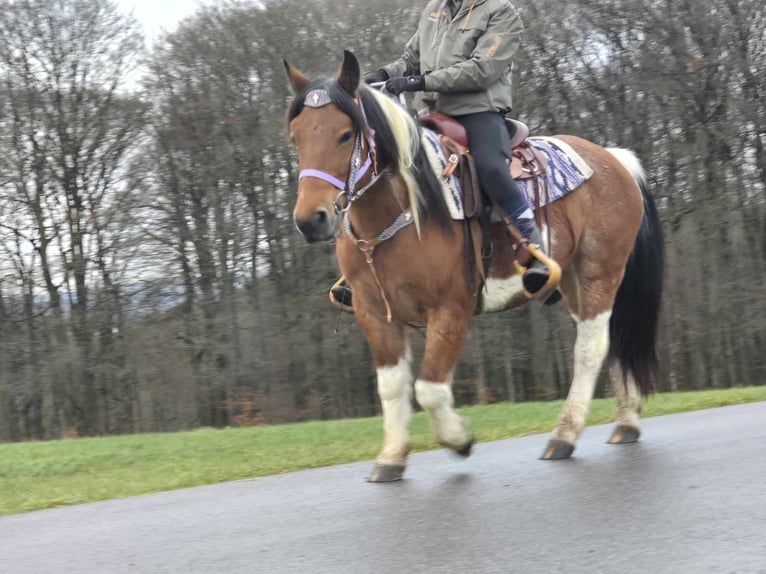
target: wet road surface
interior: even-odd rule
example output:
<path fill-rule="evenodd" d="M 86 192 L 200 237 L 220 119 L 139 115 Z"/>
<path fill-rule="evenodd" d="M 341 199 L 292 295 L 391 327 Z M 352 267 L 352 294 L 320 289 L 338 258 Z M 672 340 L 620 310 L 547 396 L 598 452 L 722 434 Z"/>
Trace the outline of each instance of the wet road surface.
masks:
<path fill-rule="evenodd" d="M 472 458 L 462 461 L 444 450 L 412 455 L 404 482 L 384 485 L 365 483 L 373 462 L 354 464 L 9 516 L 0 518 L 0 574 L 78 573 L 465 573 L 766 573 L 766 402 L 643 420 L 643 441 L 633 445 L 606 445 L 612 426 L 588 427 L 570 461 L 538 461 L 548 437 L 540 435 L 476 445 Z"/>

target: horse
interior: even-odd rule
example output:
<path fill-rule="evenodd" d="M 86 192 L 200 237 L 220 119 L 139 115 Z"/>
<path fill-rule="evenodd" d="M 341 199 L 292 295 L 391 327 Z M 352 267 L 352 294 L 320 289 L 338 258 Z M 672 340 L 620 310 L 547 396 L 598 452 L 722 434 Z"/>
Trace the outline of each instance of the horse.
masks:
<path fill-rule="evenodd" d="M 337 75 L 315 80 L 283 61 L 293 96 L 285 118 L 290 140 L 297 152 L 299 175 L 293 219 L 307 243 L 335 241 L 337 263 L 353 289 L 355 316 L 368 341 L 375 362 L 378 394 L 382 404 L 384 439 L 369 481 L 386 482 L 402 479 L 406 467 L 413 396 L 429 417 L 436 442 L 464 456 L 470 455 L 474 439 L 466 421 L 455 412 L 451 382 L 474 314 L 504 311 L 526 302 L 510 234 L 502 222 L 493 222 L 490 227 L 493 255 L 485 277 L 480 265 L 469 266 L 465 251 L 474 250 L 473 261 L 481 261 L 481 240 L 469 245 L 461 223 L 450 218 L 436 173 L 430 168 L 419 138 L 420 127 L 410 113 L 390 97 L 361 83 L 359 62 L 346 50 Z M 608 442 L 619 445 L 639 439 L 641 397 L 653 391 L 659 373 L 655 343 L 663 280 L 663 238 L 658 215 L 642 166 L 633 151 L 604 147 L 572 135 L 557 135 L 593 167 L 593 175 L 572 193 L 544 207 L 549 243 L 546 250 L 562 269 L 560 294 L 576 325 L 573 380 L 559 418 L 540 458 L 546 460 L 570 458 L 585 424 L 601 365 L 607 362 L 617 405 L 617 424 Z M 416 379 L 413 374 L 408 329 L 425 326 L 426 342 Z M 470 223 L 474 236 L 481 237 L 481 228 L 476 221 Z"/>

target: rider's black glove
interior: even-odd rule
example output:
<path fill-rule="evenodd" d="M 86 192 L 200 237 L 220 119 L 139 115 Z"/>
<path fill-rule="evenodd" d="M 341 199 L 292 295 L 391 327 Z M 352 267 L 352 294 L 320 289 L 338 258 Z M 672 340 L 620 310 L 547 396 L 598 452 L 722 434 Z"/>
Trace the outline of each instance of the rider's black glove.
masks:
<path fill-rule="evenodd" d="M 389 79 L 389 75 L 385 70 L 379 69 L 380 70 L 366 72 L 364 75 L 364 82 L 367 84 L 377 83 L 384 82 Z"/>
<path fill-rule="evenodd" d="M 397 96 L 403 92 L 410 92 L 425 91 L 425 80 L 423 75 L 417 75 L 419 76 L 396 77 L 386 80 L 385 89 L 395 96 Z"/>

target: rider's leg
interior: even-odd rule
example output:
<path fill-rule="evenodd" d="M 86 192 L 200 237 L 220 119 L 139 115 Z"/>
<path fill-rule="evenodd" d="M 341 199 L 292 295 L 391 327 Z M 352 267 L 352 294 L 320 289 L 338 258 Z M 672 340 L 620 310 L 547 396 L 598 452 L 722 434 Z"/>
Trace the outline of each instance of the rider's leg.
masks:
<path fill-rule="evenodd" d="M 511 146 L 510 138 L 503 116 L 498 112 L 482 112 L 455 117 L 465 128 L 468 134 L 469 144 L 476 168 L 480 186 L 502 209 L 514 225 L 530 243 L 543 247 L 541 235 L 534 218 L 534 213 L 530 208 L 525 197 L 510 174 Z M 523 277 L 524 289 L 533 294 L 540 290 L 548 281 L 550 273 L 545 264 L 537 259 L 533 260 Z"/>

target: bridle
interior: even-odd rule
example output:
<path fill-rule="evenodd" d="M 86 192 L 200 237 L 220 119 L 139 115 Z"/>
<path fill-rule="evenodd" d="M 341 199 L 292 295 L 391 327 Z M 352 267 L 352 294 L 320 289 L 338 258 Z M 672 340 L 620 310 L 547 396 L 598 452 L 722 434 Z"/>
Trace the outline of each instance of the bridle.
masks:
<path fill-rule="evenodd" d="M 377 155 L 374 130 L 369 127 L 361 100 L 357 99 L 356 101 L 365 124 L 357 131 L 354 147 L 350 157 L 349 176 L 345 182 L 326 172 L 315 168 L 302 169 L 299 173 L 299 181 L 308 177 L 319 179 L 334 186 L 339 192 L 332 204 L 337 214 L 346 213 L 350 208 L 353 202 L 360 198 L 363 194 L 377 183 L 384 174 L 378 169 L 377 160 Z M 328 90 L 317 88 L 309 92 L 306 96 L 304 105 L 313 108 L 320 108 L 332 103 Z M 372 176 L 369 182 L 359 189 L 356 188 L 357 184 L 367 175 L 372 167 Z M 340 203 L 341 197 L 346 199 L 346 207 L 341 207 Z M 362 163 L 365 144 L 367 149 L 366 158 Z"/>
<path fill-rule="evenodd" d="M 299 181 L 308 177 L 317 178 L 334 186 L 339 192 L 333 202 L 335 213 L 342 216 L 343 232 L 363 254 L 378 287 L 386 309 L 386 321 L 392 323 L 392 314 L 391 307 L 373 262 L 373 253 L 379 244 L 391 238 L 397 233 L 414 222 L 411 209 L 407 208 L 399 215 L 395 221 L 375 238 L 367 240 L 356 237 L 352 229 L 348 213 L 353 203 L 378 182 L 385 174 L 378 169 L 375 132 L 369 125 L 361 99 L 357 97 L 355 101 L 360 111 L 365 124 L 357 131 L 354 147 L 350 159 L 349 175 L 345 183 L 327 172 L 314 168 L 302 169 L 299 173 Z M 320 108 L 332 103 L 329 92 L 322 88 L 316 88 L 307 93 L 304 105 L 313 108 Z M 369 182 L 357 189 L 357 185 L 368 173 L 372 168 L 372 176 Z M 366 159 L 362 162 L 365 142 L 367 150 Z M 346 199 L 345 207 L 340 206 L 341 197 Z M 379 88 L 383 83 L 370 86 Z"/>

